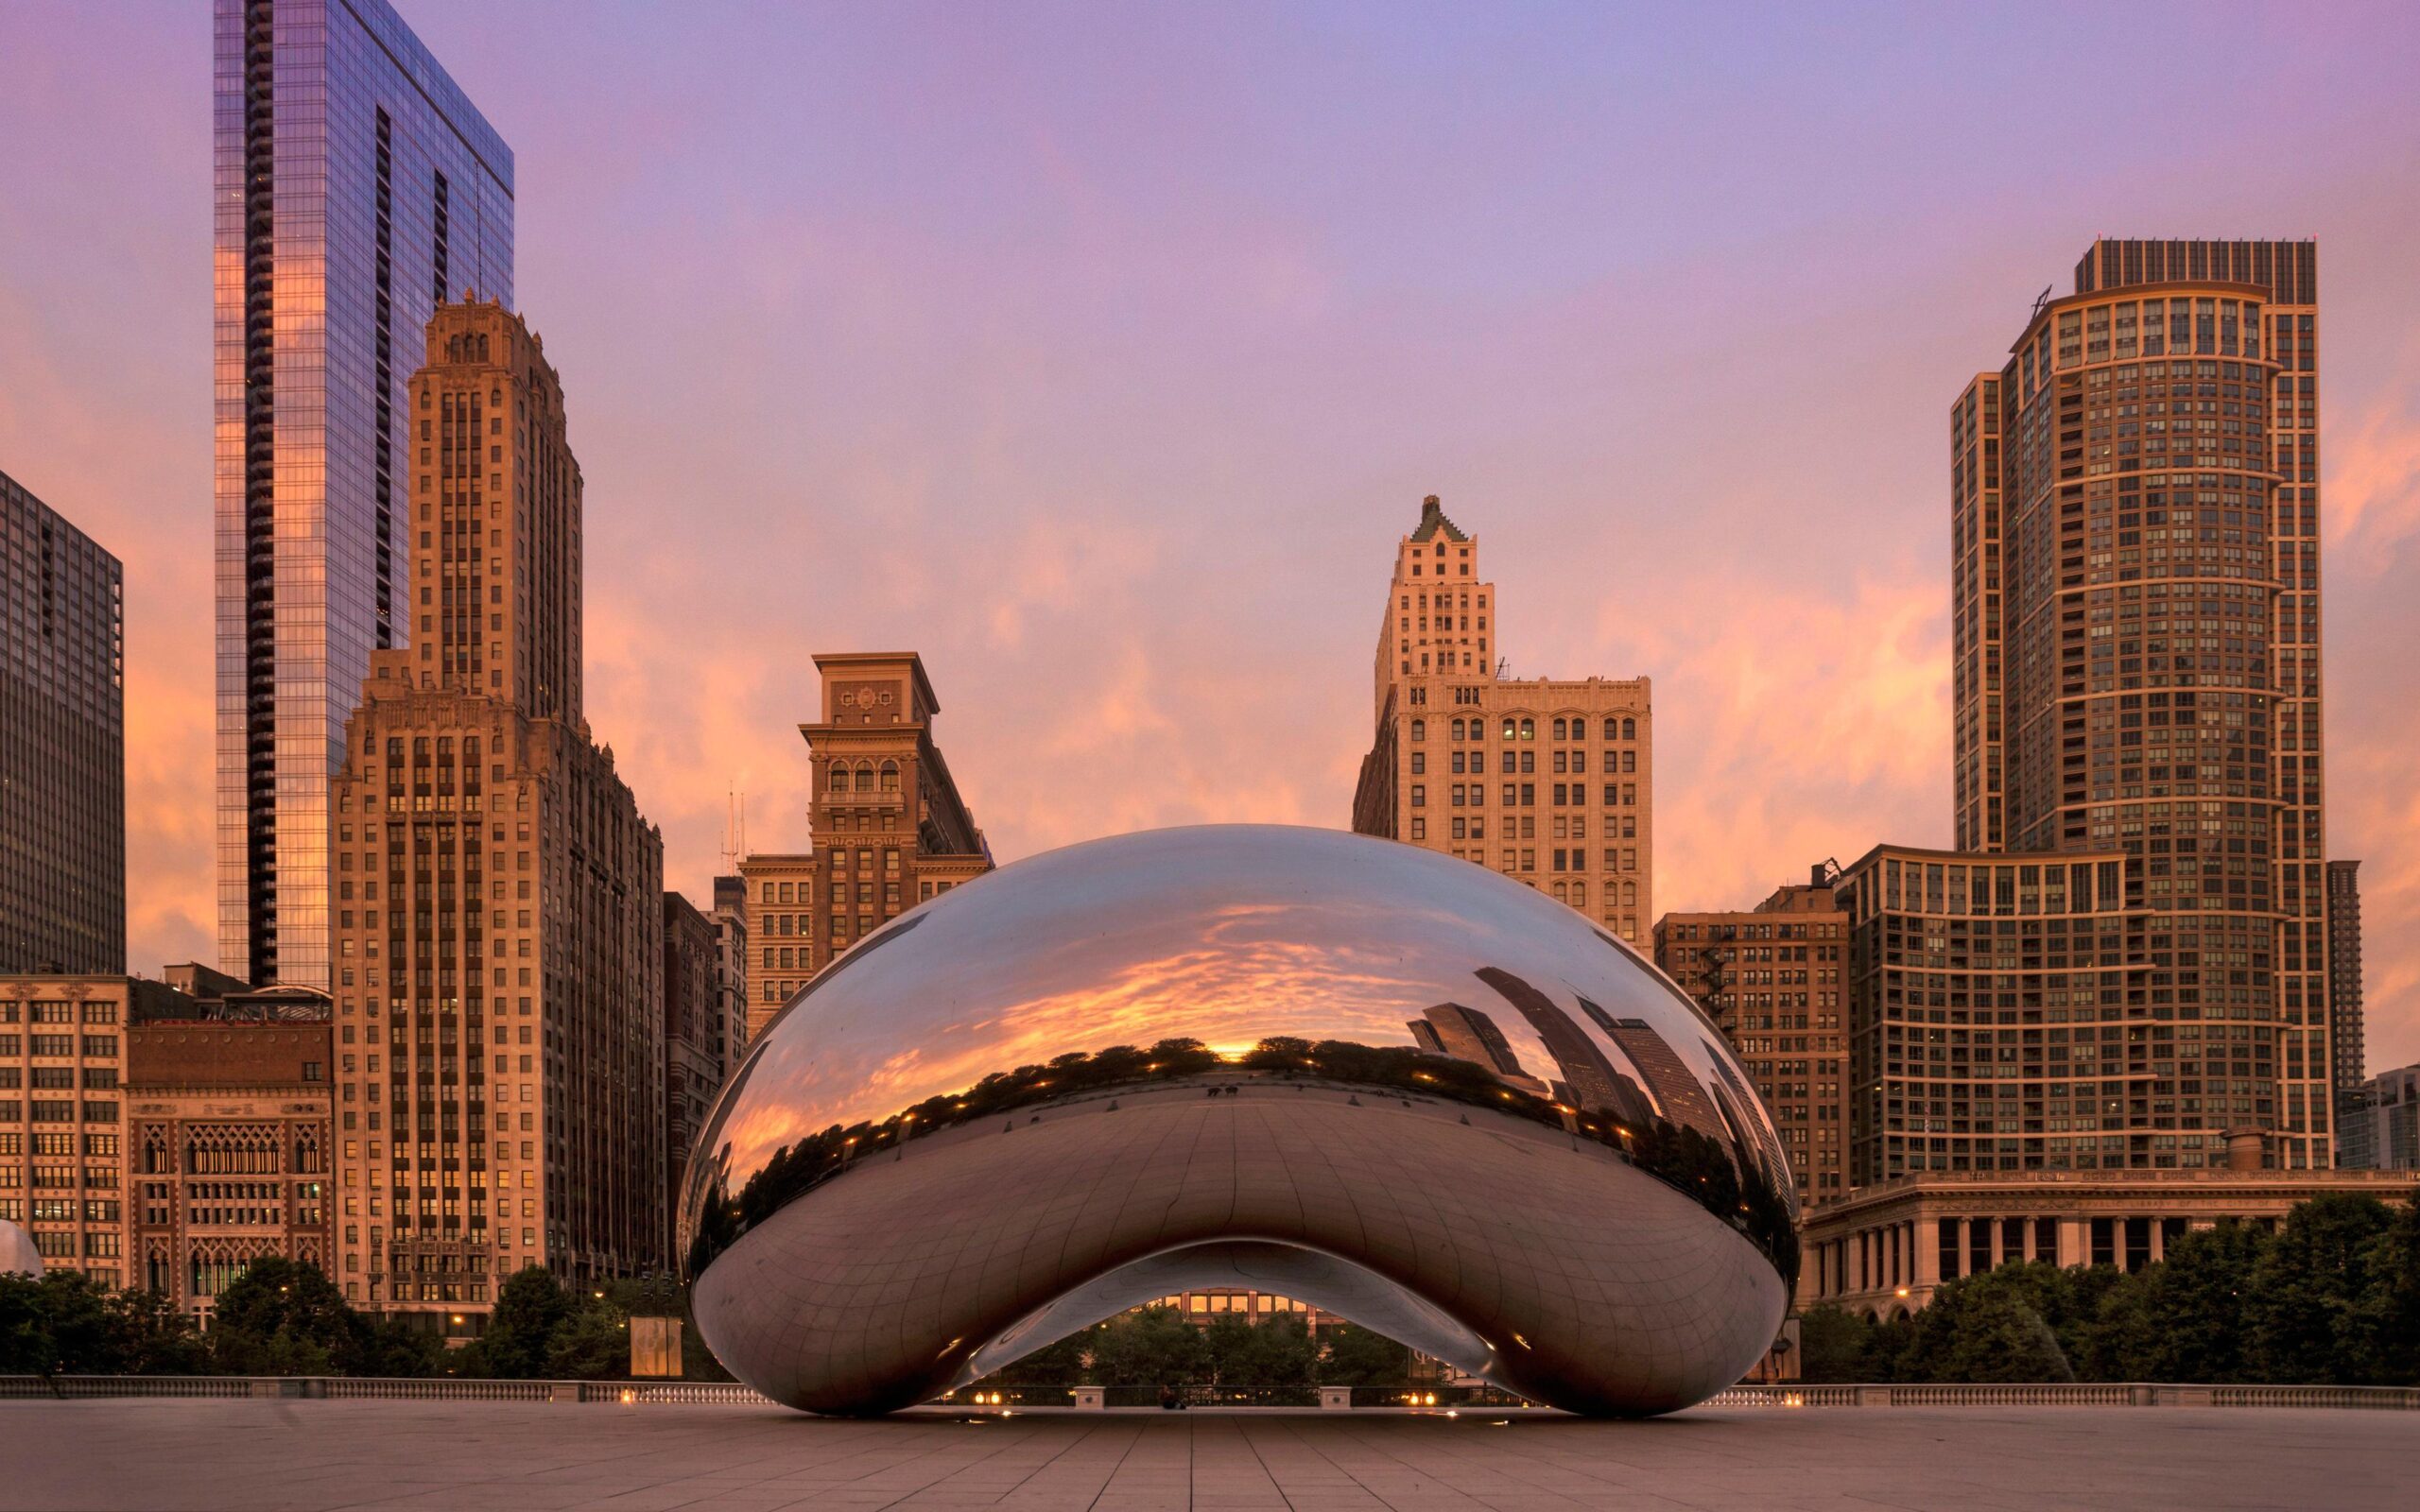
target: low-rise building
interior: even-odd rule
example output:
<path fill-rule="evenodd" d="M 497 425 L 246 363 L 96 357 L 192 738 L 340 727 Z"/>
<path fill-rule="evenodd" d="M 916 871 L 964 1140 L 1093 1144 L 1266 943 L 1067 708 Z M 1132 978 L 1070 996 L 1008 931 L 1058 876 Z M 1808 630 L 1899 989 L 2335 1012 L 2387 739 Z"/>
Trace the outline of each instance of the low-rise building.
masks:
<path fill-rule="evenodd" d="M 2251 1167 L 2078 1172 L 2041 1170 L 1933 1173 L 1897 1177 L 1861 1188 L 1812 1211 L 1804 1228 L 1797 1306 L 1833 1305 L 1878 1320 L 1920 1311 L 1944 1282 L 2019 1261 L 2043 1261 L 2065 1266 L 2107 1264 L 2134 1272 L 2164 1258 L 2167 1246 L 2190 1230 L 2235 1220 L 2274 1228 L 2299 1202 L 2345 1192 L 2398 1201 L 2409 1194 L 2410 1179 L 2377 1172 L 2261 1169 L 2257 1138 L 2246 1138 L 2238 1155 Z"/>
<path fill-rule="evenodd" d="M 2406 1172 L 2420 1170 L 2420 1063 L 2379 1074 L 2356 1086 L 2342 1105 L 2344 1114 L 2340 1123 L 2340 1163 L 2349 1168 Z"/>
<path fill-rule="evenodd" d="M 176 1017 L 137 1021 L 128 1032 L 125 1086 L 129 1279 L 206 1321 L 218 1295 L 258 1259 L 273 1256 L 333 1269 L 331 1074 L 335 1057 L 327 994 L 299 987 L 233 994 L 216 1002 L 175 1005 Z"/>
<path fill-rule="evenodd" d="M 79 1270 L 96 1282 L 112 1287 L 128 1284 L 124 1257 L 125 1081 L 127 1028 L 147 1013 L 166 1013 L 188 1001 L 164 983 L 120 974 L 22 974 L 0 977 L 0 1218 L 25 1227 L 49 1270 Z"/>

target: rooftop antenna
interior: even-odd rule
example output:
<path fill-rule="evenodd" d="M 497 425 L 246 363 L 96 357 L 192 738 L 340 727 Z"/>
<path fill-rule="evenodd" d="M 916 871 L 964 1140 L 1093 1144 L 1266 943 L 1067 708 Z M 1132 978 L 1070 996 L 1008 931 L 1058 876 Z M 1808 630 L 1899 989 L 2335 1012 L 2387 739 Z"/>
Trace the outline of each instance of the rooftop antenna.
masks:
<path fill-rule="evenodd" d="M 2039 317 L 2051 299 L 2054 285 L 2047 285 L 2033 302 L 2031 318 Z"/>
<path fill-rule="evenodd" d="M 744 794 L 739 792 L 735 786 L 727 791 L 727 811 L 722 850 L 723 871 L 726 875 L 737 873 L 737 861 L 746 853 L 744 833 Z"/>

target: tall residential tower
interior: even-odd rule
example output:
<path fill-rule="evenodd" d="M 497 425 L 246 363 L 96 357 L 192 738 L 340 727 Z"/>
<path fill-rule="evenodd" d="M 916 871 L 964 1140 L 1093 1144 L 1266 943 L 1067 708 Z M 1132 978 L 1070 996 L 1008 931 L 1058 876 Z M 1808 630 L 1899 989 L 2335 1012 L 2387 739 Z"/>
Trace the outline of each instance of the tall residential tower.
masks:
<path fill-rule="evenodd" d="M 2074 295 L 2037 302 L 2002 369 L 1977 376 L 1952 408 L 1953 565 L 1958 841 L 1962 851 L 2121 854 L 2138 859 L 2147 963 L 2158 976 L 2146 1007 L 2177 1018 L 2247 1026 L 2276 1048 L 2273 1087 L 2223 1089 L 2231 1103 L 2275 1094 L 2261 1115 L 2284 1166 L 2326 1165 L 2330 1117 L 2320 707 L 2316 249 L 2311 242 L 2100 240 L 2077 266 Z M 2212 1097 L 2220 1072 L 2183 1062 L 2151 1099 Z"/>
<path fill-rule="evenodd" d="M 510 303 L 512 288 L 513 175 L 511 152 L 384 0 L 215 0 L 215 339 L 217 825 L 221 967 L 250 981 L 330 986 L 328 786 L 372 652 L 409 644 L 406 498 L 427 457 L 412 439 L 402 390 L 435 307 L 472 291 Z"/>

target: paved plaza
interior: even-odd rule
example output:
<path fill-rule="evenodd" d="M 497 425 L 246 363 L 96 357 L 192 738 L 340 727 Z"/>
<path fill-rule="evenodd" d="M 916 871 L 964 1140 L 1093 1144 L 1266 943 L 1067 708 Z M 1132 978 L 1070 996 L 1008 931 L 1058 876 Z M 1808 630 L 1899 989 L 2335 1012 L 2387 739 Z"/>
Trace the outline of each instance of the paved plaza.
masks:
<path fill-rule="evenodd" d="M 2420 1420 L 2399 1412 L 2148 1408 L 1703 1410 L 1650 1422 L 1596 1422 L 1542 1414 L 1057 1413 L 982 1419 L 924 1412 L 874 1422 L 830 1421 L 767 1408 L 343 1401 L 99 1400 L 0 1403 L 0 1509 L 553 1509 L 1006 1508 L 1102 1512 L 1286 1508 L 1347 1512 L 1691 1507 L 2223 1508 L 2409 1505 L 2408 1462 Z"/>

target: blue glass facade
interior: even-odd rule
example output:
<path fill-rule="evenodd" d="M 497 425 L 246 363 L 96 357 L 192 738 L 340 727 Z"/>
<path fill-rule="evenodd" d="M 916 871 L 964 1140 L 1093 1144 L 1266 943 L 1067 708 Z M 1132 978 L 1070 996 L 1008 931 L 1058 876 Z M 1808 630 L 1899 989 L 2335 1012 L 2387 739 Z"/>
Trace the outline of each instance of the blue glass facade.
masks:
<path fill-rule="evenodd" d="M 424 330 L 438 301 L 476 295 L 512 302 L 513 169 L 510 151 L 384 0 L 215 0 L 215 337 L 217 849 L 221 968 L 244 979 L 329 986 L 327 789 L 372 650 L 409 643 L 407 504 L 411 465 L 404 387 L 424 352 Z"/>

